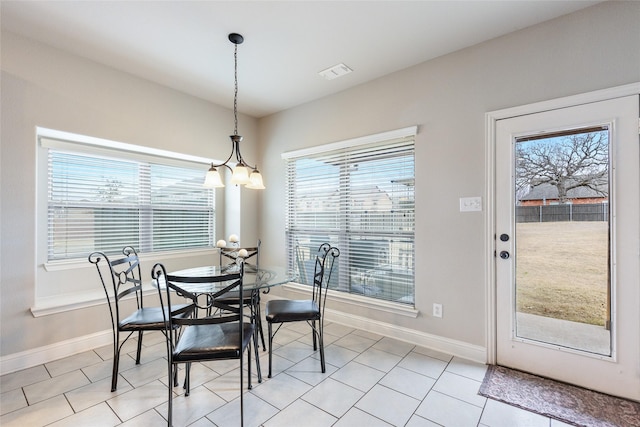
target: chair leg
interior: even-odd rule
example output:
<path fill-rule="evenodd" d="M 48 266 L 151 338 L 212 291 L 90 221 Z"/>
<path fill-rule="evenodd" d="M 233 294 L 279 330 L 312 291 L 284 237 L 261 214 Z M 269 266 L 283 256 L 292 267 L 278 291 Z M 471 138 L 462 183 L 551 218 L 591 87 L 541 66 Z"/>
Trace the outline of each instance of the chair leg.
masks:
<path fill-rule="evenodd" d="M 259 356 L 259 348 L 257 334 L 258 334 L 257 329 L 254 334 L 254 354 L 256 361 L 256 369 L 258 377 L 258 382 L 261 383 L 262 381 L 262 377 L 260 361 Z"/>
<path fill-rule="evenodd" d="M 187 362 L 186 364 L 185 371 L 185 381 L 184 385 L 185 393 L 185 397 L 190 395 L 190 372 L 191 362 Z"/>
<path fill-rule="evenodd" d="M 324 319 L 322 316 L 318 322 L 318 338 L 320 350 L 321 364 L 321 372 L 324 373 L 326 372 L 325 360 L 324 347 L 323 335 L 324 323 Z"/>
<path fill-rule="evenodd" d="M 173 342 L 177 342 L 178 335 L 178 331 L 179 330 L 175 329 L 171 331 L 165 333 L 172 334 L 173 334 L 173 340 L 168 340 L 167 343 L 168 360 L 170 360 L 171 354 L 173 349 L 171 344 L 169 341 Z M 178 378 L 178 368 L 177 364 L 173 364 L 173 387 L 177 387 L 179 385 Z"/>
<path fill-rule="evenodd" d="M 317 351 L 317 337 L 316 339 L 317 332 L 316 325 L 316 321 L 312 321 L 311 325 L 312 329 L 313 345 L 313 350 L 316 351 Z"/>
<path fill-rule="evenodd" d="M 326 372 L 325 359 L 324 351 L 323 338 L 323 333 L 321 328 L 318 333 L 318 337 L 320 353 L 321 367 L 321 372 L 324 373 Z"/>
<path fill-rule="evenodd" d="M 118 329 L 114 328 L 113 333 L 114 344 L 113 345 L 113 356 L 112 377 L 111 392 L 116 391 L 117 387 L 118 376 L 119 366 L 119 360 L 121 348 L 124 343 L 120 343 L 120 337 Z M 125 341 L 129 338 L 127 337 Z"/>
<path fill-rule="evenodd" d="M 168 364 L 168 385 L 169 383 L 168 390 L 168 401 L 167 422 L 167 426 L 170 427 L 172 426 L 172 401 L 173 393 L 172 389 L 173 389 L 171 385 L 173 380 L 177 379 L 177 365 L 173 364 L 169 357 Z"/>
<path fill-rule="evenodd" d="M 251 366 L 251 343 L 248 344 L 247 352 L 248 372 L 248 384 L 247 386 L 250 391 L 252 389 Z M 242 390 L 242 382 L 241 384 L 241 392 Z"/>
<path fill-rule="evenodd" d="M 112 377 L 111 392 L 112 392 L 116 391 L 117 385 L 118 376 L 119 362 L 120 349 L 118 346 L 114 351 L 114 355 L 112 371 Z"/>
<path fill-rule="evenodd" d="M 137 365 L 140 364 L 141 355 L 142 345 L 143 332 L 141 329 L 138 333 L 138 339 L 137 350 L 136 363 Z"/>
<path fill-rule="evenodd" d="M 256 300 L 256 325 L 259 331 L 260 336 L 263 348 L 263 351 L 266 351 L 266 348 L 264 334 L 262 325 L 262 321 L 260 305 L 260 300 L 259 295 Z"/>
<path fill-rule="evenodd" d="M 174 387 L 178 386 L 178 371 L 177 366 L 174 366 L 173 369 L 173 381 L 172 386 Z"/>
<path fill-rule="evenodd" d="M 262 324 L 260 311 L 258 309 L 257 320 L 257 326 L 258 332 L 260 336 L 263 348 L 263 351 L 266 351 L 266 346 L 264 334 Z"/>
<path fill-rule="evenodd" d="M 268 378 L 272 378 L 272 344 L 273 340 L 272 329 L 272 323 L 268 321 L 268 342 L 269 340 L 268 357 L 269 364 L 268 371 Z"/>
<path fill-rule="evenodd" d="M 243 426 L 243 417 L 244 411 L 243 398 L 244 394 L 243 387 L 243 357 L 244 351 L 241 350 L 240 355 L 240 403 L 241 417 L 240 419 L 241 423 L 241 427 Z M 249 376 L 250 376 L 250 372 L 249 371 Z M 250 370 L 250 365 L 249 368 Z"/>

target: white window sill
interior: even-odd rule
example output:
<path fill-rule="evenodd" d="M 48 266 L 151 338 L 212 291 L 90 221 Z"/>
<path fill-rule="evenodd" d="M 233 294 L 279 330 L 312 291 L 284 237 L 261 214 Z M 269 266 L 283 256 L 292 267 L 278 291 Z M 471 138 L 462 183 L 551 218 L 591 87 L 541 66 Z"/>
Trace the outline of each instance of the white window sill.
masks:
<path fill-rule="evenodd" d="M 45 316 L 67 312 L 99 305 L 106 304 L 104 290 L 81 293 L 65 294 L 38 298 L 35 305 L 30 309 L 33 316 L 37 318 Z M 143 294 L 146 298 L 149 295 L 157 295 L 157 289 L 149 285 L 144 285 L 144 290 Z M 132 295 L 125 297 L 125 300 L 136 298 Z"/>
<path fill-rule="evenodd" d="M 419 311 L 413 307 L 403 304 L 356 295 L 346 293 L 332 290 L 328 290 L 327 295 L 327 299 L 338 302 L 380 311 L 404 316 L 413 318 L 417 318 Z M 287 290 L 311 295 L 311 286 L 291 282 L 282 286 Z"/>
<path fill-rule="evenodd" d="M 212 254 L 214 250 L 213 248 L 204 248 L 200 249 L 196 249 L 159 252 L 143 254 L 139 255 L 140 263 L 149 263 L 161 261 L 168 259 L 192 258 L 196 256 L 207 256 Z M 87 258 L 78 258 L 80 259 L 75 259 L 55 261 L 48 261 L 43 264 L 45 271 L 49 272 L 56 271 L 69 270 L 81 268 L 96 268 L 88 262 Z M 121 254 L 109 255 L 115 258 L 113 259 L 124 256 Z"/>

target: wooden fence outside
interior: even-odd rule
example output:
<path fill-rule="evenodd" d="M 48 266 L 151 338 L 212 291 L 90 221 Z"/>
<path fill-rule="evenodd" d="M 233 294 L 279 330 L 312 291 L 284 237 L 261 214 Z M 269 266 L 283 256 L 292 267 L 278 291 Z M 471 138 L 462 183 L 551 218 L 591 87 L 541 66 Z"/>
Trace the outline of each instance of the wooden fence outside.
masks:
<path fill-rule="evenodd" d="M 609 217 L 609 204 L 597 203 L 599 204 L 569 204 L 555 205 L 533 206 L 516 206 L 516 223 L 543 222 L 590 221 L 608 221 Z"/>

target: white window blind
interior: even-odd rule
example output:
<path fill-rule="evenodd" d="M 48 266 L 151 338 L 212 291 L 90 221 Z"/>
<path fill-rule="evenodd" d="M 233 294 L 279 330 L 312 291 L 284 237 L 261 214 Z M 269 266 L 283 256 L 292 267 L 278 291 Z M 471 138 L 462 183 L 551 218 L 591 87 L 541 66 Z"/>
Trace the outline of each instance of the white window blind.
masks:
<path fill-rule="evenodd" d="M 134 246 L 140 253 L 208 247 L 212 247 L 215 240 L 215 206 L 214 191 L 203 189 L 204 170 L 202 165 L 195 163 L 176 166 L 174 161 L 160 157 L 131 155 L 128 151 L 108 155 L 89 153 L 84 147 L 78 151 L 48 147 L 48 260 L 52 261 L 85 257 L 95 249 L 109 253 L 120 252 L 125 245 Z"/>
<path fill-rule="evenodd" d="M 341 253 L 330 284 L 332 289 L 374 298 L 414 305 L 414 241 L 415 235 L 414 192 L 414 135 L 361 144 L 350 147 L 336 143 L 335 148 L 324 151 L 314 149 L 284 156 L 287 164 L 287 219 L 286 226 L 289 267 L 298 271 L 302 283 L 311 284 L 315 253 L 322 242 L 329 242 L 340 249 Z"/>

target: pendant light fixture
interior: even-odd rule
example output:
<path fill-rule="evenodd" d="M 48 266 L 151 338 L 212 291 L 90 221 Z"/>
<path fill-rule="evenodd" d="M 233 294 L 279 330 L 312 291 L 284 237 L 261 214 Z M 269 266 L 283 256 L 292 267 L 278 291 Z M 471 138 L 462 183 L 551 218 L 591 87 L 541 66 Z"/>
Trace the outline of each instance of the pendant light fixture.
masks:
<path fill-rule="evenodd" d="M 235 83 L 234 98 L 234 134 L 230 136 L 232 144 L 232 150 L 227 160 L 220 164 L 214 165 L 213 162 L 205 177 L 204 187 L 211 188 L 225 187 L 218 168 L 225 167 L 232 171 L 231 184 L 243 185 L 247 188 L 254 189 L 264 189 L 262 177 L 256 166 L 251 166 L 246 163 L 241 154 L 240 149 L 240 143 L 244 137 L 238 135 L 237 102 L 238 87 L 237 68 L 237 48 L 244 40 L 242 35 L 235 33 L 231 33 L 228 37 L 230 41 L 234 44 L 234 79 Z M 235 156 L 236 164 L 233 168 L 227 164 Z M 251 168 L 251 173 L 248 172 Z"/>

